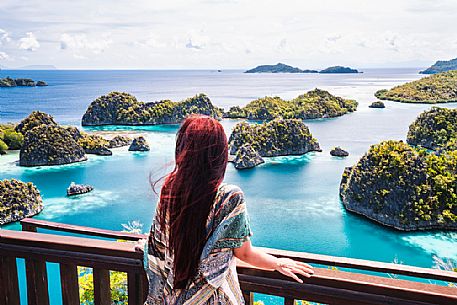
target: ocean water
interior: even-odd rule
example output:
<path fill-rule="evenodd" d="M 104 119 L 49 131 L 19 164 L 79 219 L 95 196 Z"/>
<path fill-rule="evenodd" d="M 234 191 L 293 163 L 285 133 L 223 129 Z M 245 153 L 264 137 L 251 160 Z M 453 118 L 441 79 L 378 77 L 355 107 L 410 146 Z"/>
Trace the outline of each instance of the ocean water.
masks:
<path fill-rule="evenodd" d="M 338 118 L 305 121 L 324 152 L 295 157 L 268 158 L 265 164 L 250 170 L 237 171 L 229 163 L 225 181 L 238 185 L 244 190 L 254 235 L 251 239 L 255 245 L 283 249 L 388 262 L 395 262 L 424 267 L 432 267 L 434 255 L 444 258 L 457 259 L 457 232 L 432 231 L 428 232 L 403 233 L 388 229 L 345 211 L 339 199 L 338 190 L 341 175 L 345 167 L 355 164 L 371 145 L 387 139 L 405 139 L 409 124 L 423 111 L 431 106 L 396 103 L 387 101 L 385 109 L 370 109 L 367 105 L 376 100 L 372 94 L 377 90 L 390 87 L 419 78 L 418 69 L 373 69 L 361 74 L 322 75 L 318 74 L 244 74 L 239 71 L 224 71 L 220 73 L 212 71 L 0 71 L 0 77 L 28 77 L 49 82 L 49 86 L 41 88 L 0 88 L 0 122 L 19 121 L 35 109 L 51 113 L 59 123 L 80 126 L 80 120 L 89 103 L 98 96 L 114 90 L 131 92 L 141 100 L 150 101 L 165 99 L 179 100 L 204 91 L 217 106 L 228 108 L 234 105 L 244 105 L 255 98 L 270 95 L 292 98 L 316 87 L 346 98 L 356 99 L 359 103 L 358 111 Z M 175 135 L 178 125 L 138 127 L 112 126 L 83 129 L 90 131 L 112 133 L 131 133 L 145 135 L 152 147 L 149 153 L 131 153 L 125 148 L 114 149 L 111 157 L 90 156 L 87 162 L 61 166 L 33 168 L 21 168 L 15 164 L 19 154 L 14 152 L 0 158 L 0 178 L 15 178 L 35 183 L 43 195 L 45 210 L 35 218 L 61 222 L 117 230 L 122 229 L 121 224 L 134 220 L 142 221 L 145 232 L 150 225 L 157 198 L 151 189 L 149 180 L 158 178 L 167 172 L 172 161 Z M 71 198 L 65 197 L 66 187 L 72 182 L 92 184 L 96 189 L 88 194 Z M 338 145 L 349 151 L 350 156 L 344 159 L 329 156 L 330 148 Z M 238 120 L 223 120 L 227 135 Z M 57 304 L 59 289 L 52 289 L 53 304 Z M 9 224 L 3 229 L 19 229 L 18 224 Z M 456 103 L 439 106 L 456 108 Z"/>

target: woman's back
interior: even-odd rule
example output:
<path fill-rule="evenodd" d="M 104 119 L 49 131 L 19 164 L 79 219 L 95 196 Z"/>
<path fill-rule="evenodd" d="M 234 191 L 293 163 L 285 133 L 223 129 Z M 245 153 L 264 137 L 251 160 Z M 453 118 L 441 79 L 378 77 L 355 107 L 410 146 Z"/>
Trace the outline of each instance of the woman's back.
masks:
<path fill-rule="evenodd" d="M 221 184 L 219 188 L 208 217 L 206 225 L 207 238 L 200 257 L 197 274 L 188 283 L 185 289 L 173 289 L 174 275 L 173 269 L 174 257 L 169 245 L 169 219 L 164 230 L 161 230 L 156 216 L 152 225 L 148 243 L 148 276 L 150 289 L 147 304 L 243 304 L 243 299 L 239 286 L 236 271 L 236 266 L 233 249 L 240 247 L 248 239 L 251 234 L 243 193 L 238 187 L 233 185 Z"/>

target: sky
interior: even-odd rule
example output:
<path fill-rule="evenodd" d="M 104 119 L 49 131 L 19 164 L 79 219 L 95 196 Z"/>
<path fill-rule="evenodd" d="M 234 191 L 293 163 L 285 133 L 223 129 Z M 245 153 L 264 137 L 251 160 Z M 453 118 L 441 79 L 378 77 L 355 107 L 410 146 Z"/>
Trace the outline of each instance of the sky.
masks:
<path fill-rule="evenodd" d="M 0 0 L 0 66 L 15 67 L 30 65 L 53 65 L 60 69 L 240 69 L 281 62 L 305 69 L 321 69 L 335 64 L 358 68 L 407 67 L 425 67 L 439 60 L 446 60 L 457 57 L 457 0 L 285 0 L 279 1 L 263 0 L 109 0 Z"/>

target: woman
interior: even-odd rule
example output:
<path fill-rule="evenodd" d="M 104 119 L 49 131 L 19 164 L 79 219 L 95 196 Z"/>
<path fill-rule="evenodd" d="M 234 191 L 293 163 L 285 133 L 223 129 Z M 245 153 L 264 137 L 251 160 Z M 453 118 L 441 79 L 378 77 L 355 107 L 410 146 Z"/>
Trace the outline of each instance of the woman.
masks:
<path fill-rule="evenodd" d="M 313 272 L 312 267 L 306 264 L 283 258 L 277 258 L 251 246 L 249 238 L 251 234 L 243 193 L 238 187 L 222 183 L 228 160 L 228 144 L 222 125 L 216 120 L 206 116 L 197 115 L 187 118 L 177 133 L 175 156 L 175 168 L 166 177 L 160 193 L 160 198 L 148 240 L 147 261 L 148 261 L 147 274 L 149 282 L 149 294 L 145 304 L 244 304 L 237 277 L 235 257 L 247 263 L 260 268 L 275 270 L 302 283 L 297 274 L 309 278 Z"/>

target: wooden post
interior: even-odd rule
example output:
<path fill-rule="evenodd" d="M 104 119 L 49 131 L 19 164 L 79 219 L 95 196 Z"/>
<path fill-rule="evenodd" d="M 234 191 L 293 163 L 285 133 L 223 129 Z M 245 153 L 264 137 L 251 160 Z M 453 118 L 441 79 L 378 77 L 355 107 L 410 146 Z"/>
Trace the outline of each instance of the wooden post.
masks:
<path fill-rule="evenodd" d="M 284 305 L 294 305 L 295 301 L 294 299 L 290 298 L 285 298 Z"/>
<path fill-rule="evenodd" d="M 244 290 L 242 291 L 245 302 L 246 305 L 253 305 L 254 303 L 253 293 L 249 291 L 244 291 Z"/>
<path fill-rule="evenodd" d="M 110 277 L 109 270 L 94 268 L 93 270 L 94 292 L 94 305 L 111 305 Z"/>
<path fill-rule="evenodd" d="M 143 296 L 144 291 L 143 274 L 131 272 L 127 273 L 128 279 L 128 304 L 131 305 L 140 305 L 144 303 Z"/>
<path fill-rule="evenodd" d="M 30 259 L 26 259 L 26 269 L 27 285 L 27 289 L 28 305 L 49 305 L 48 283 L 46 266 L 46 262 L 43 260 Z"/>
<path fill-rule="evenodd" d="M 61 263 L 60 266 L 61 288 L 62 292 L 62 301 L 63 305 L 80 305 L 79 292 L 78 273 L 76 264 L 65 264 Z"/>
<path fill-rule="evenodd" d="M 0 256 L 0 283 L 2 283 L 0 289 L 0 305 L 20 305 L 20 299 L 18 283 L 17 266 L 15 257 Z"/>

